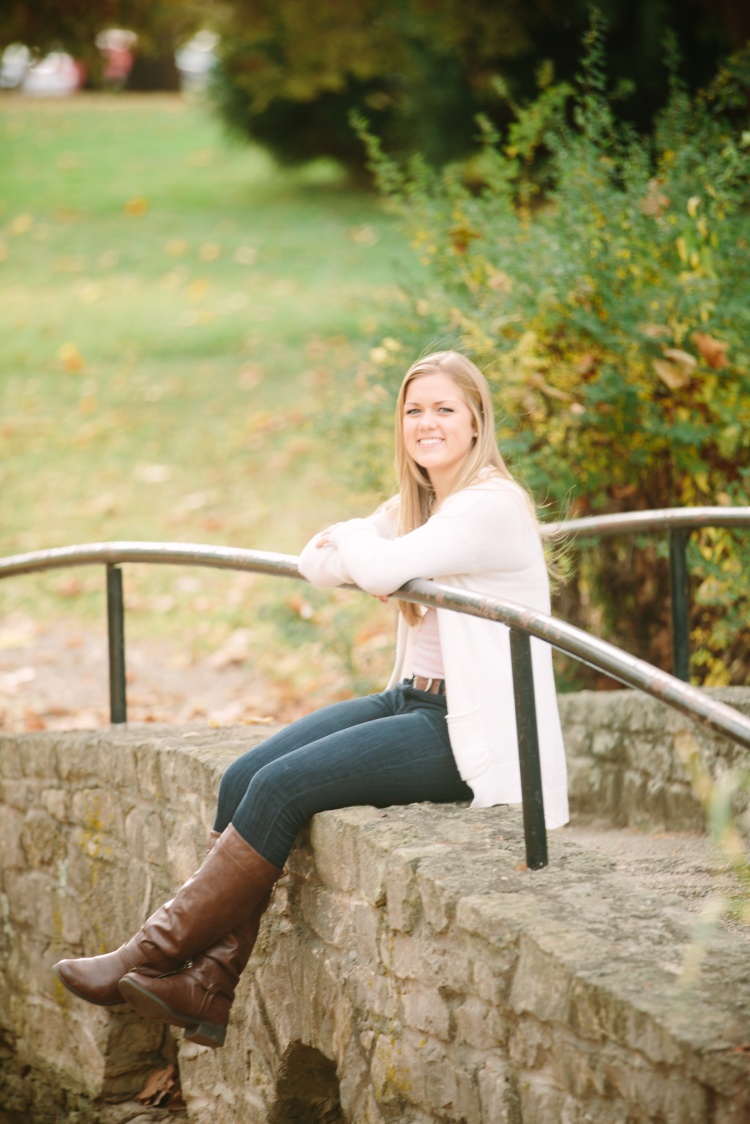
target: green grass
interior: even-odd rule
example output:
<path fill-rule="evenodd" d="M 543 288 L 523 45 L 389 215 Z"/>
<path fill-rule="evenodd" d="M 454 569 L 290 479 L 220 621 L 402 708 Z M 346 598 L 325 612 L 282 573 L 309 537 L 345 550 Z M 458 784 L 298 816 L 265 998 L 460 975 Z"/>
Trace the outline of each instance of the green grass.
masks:
<path fill-rule="evenodd" d="M 376 497 L 350 494 L 346 452 L 331 441 L 326 421 L 355 388 L 357 365 L 388 315 L 405 252 L 392 221 L 368 194 L 349 189 L 335 168 L 319 164 L 300 173 L 279 172 L 262 151 L 230 144 L 205 108 L 172 97 L 89 97 L 58 101 L 0 98 L 0 466 L 2 555 L 79 542 L 119 539 L 199 541 L 295 553 L 310 534 L 331 519 L 368 510 Z M 294 587 L 284 582 L 243 584 L 230 575 L 135 566 L 126 572 L 129 633 L 172 632 L 195 643 L 214 644 L 252 613 L 272 620 L 274 636 L 285 632 L 278 618 Z M 26 612 L 45 620 L 70 614 L 91 621 L 101 614 L 103 576 L 97 568 L 4 581 L 0 586 L 0 613 Z"/>

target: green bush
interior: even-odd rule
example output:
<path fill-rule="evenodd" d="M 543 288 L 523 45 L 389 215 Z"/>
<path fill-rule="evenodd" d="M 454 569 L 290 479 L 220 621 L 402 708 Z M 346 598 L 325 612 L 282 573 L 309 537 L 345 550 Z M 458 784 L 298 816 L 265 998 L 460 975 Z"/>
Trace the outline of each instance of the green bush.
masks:
<path fill-rule="evenodd" d="M 369 445 L 360 455 L 377 473 L 377 423 L 409 356 L 426 345 L 464 347 L 487 373 L 495 391 L 501 447 L 516 471 L 556 516 L 701 504 L 748 504 L 750 495 L 750 135 L 741 125 L 750 87 L 750 49 L 729 59 L 706 89 L 690 96 L 679 81 L 674 48 L 669 51 L 671 94 L 650 136 L 642 137 L 617 121 L 607 89 L 601 20 L 594 16 L 575 88 L 554 84 L 546 73 L 536 101 L 518 109 L 515 122 L 502 138 L 480 119 L 484 142 L 478 170 L 483 186 L 473 191 L 456 167 L 435 175 L 419 159 L 404 168 L 384 155 L 379 140 L 358 123 L 382 191 L 401 218 L 418 260 L 388 339 L 373 350 L 350 423 L 353 435 L 367 429 Z M 667 542 L 610 540 L 576 553 L 574 576 L 557 595 L 559 612 L 661 666 L 671 666 Z M 750 564 L 750 534 L 713 529 L 691 540 L 693 679 L 706 684 L 750 682 L 747 575 Z"/>

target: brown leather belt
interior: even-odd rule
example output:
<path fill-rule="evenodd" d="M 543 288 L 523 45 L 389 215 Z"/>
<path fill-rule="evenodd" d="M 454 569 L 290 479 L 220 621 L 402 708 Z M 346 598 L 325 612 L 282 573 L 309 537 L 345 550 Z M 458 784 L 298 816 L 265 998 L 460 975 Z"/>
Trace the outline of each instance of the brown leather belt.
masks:
<path fill-rule="evenodd" d="M 433 679 L 416 675 L 411 678 L 411 683 L 414 688 L 418 690 L 433 694 L 445 694 L 445 679 Z"/>

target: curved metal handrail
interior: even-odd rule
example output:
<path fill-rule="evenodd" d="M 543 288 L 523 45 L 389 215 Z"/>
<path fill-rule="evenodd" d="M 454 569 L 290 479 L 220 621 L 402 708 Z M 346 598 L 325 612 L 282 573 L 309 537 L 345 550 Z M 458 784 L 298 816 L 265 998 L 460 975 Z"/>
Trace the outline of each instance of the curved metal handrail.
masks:
<path fill-rule="evenodd" d="M 498 621 L 544 641 L 607 674 L 625 685 L 639 689 L 702 723 L 750 748 L 750 719 L 734 708 L 707 695 L 702 689 L 692 686 L 640 659 L 561 620 L 517 603 L 480 595 L 474 595 L 421 578 L 409 582 L 393 596 L 403 600 L 461 612 Z"/>
<path fill-rule="evenodd" d="M 430 580 L 416 579 L 409 582 L 392 597 L 494 620 L 538 638 L 590 665 L 605 672 L 612 678 L 643 691 L 750 748 L 750 719 L 694 687 L 640 659 L 563 621 L 514 602 L 466 593 Z M 296 556 L 245 549 L 186 543 L 158 543 L 124 541 L 70 546 L 0 558 L 0 579 L 74 565 L 105 564 L 109 566 L 127 562 L 167 564 L 198 564 L 216 568 L 249 571 L 301 579 Z"/>
<path fill-rule="evenodd" d="M 677 677 L 689 683 L 690 675 L 689 606 L 689 578 L 687 562 L 687 541 L 691 531 L 710 526 L 743 529 L 750 528 L 750 507 L 700 506 L 596 515 L 547 524 L 551 532 L 575 539 L 611 537 L 624 534 L 664 532 L 669 533 L 670 588 L 673 670 Z"/>
<path fill-rule="evenodd" d="M 596 515 L 545 524 L 550 530 L 578 538 L 593 536 L 609 537 L 628 533 L 680 530 L 686 531 L 699 529 L 708 526 L 737 527 L 750 527 L 750 506 L 695 506 L 697 507 L 674 508 Z"/>
<path fill-rule="evenodd" d="M 496 621 L 509 627 L 519 753 L 527 866 L 536 870 L 548 865 L 548 859 L 534 693 L 530 638 L 535 637 L 631 686 L 639 689 L 750 749 L 750 718 L 681 680 L 565 622 L 515 602 L 465 592 L 424 579 L 414 579 L 390 596 Z M 275 553 L 186 543 L 113 542 L 64 547 L 0 558 L 0 579 L 74 565 L 104 564 L 107 571 L 107 607 L 109 631 L 110 700 L 112 722 L 126 721 L 124 633 L 124 607 L 120 563 L 196 564 L 223 569 L 243 570 L 301 579 L 297 557 Z"/>
<path fill-rule="evenodd" d="M 291 577 L 300 577 L 295 556 L 237 548 L 177 542 L 159 543 L 132 541 L 113 541 L 109 542 L 61 547 L 0 558 L 0 579 L 18 575 L 77 565 L 102 564 L 113 565 L 125 562 L 168 564 L 198 564 L 215 568 L 252 571 Z"/>

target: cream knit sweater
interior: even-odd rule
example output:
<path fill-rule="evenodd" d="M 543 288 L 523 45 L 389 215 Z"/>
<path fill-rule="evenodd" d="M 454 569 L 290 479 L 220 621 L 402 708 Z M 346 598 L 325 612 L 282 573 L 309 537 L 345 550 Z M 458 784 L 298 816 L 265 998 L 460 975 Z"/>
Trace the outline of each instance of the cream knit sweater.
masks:
<path fill-rule="evenodd" d="M 391 594 L 412 577 L 431 578 L 462 591 L 508 599 L 544 612 L 550 612 L 549 582 L 538 530 L 524 493 L 515 483 L 486 472 L 480 480 L 448 498 L 422 527 L 397 538 L 397 520 L 391 504 L 366 519 L 353 519 L 330 529 L 331 544 L 318 549 L 316 536 L 304 547 L 299 564 L 300 572 L 314 584 L 326 587 L 352 582 L 374 595 Z M 437 610 L 445 670 L 449 736 L 460 774 L 473 790 L 475 808 L 522 801 L 508 628 L 502 624 L 448 610 Z M 568 821 L 566 764 L 549 645 L 532 637 L 531 643 L 546 823 L 551 829 Z M 389 686 L 412 674 L 409 657 L 417 628 L 405 627 L 400 616 L 396 663 Z"/>

